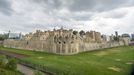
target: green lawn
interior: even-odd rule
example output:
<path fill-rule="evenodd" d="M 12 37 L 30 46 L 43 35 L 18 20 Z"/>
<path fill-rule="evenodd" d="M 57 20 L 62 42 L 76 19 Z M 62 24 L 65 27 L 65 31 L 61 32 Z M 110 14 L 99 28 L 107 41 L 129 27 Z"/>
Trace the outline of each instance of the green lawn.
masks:
<path fill-rule="evenodd" d="M 132 65 L 132 61 L 134 61 L 134 46 L 127 46 L 123 47 L 113 48 L 98 50 L 99 51 L 86 52 L 74 55 L 70 55 L 68 56 L 52 54 L 48 53 L 45 53 L 30 51 L 18 49 L 8 48 L 1 47 L 0 49 L 3 50 L 19 53 L 23 54 L 30 55 L 30 57 L 24 58 L 22 59 L 24 60 L 31 63 L 38 64 L 43 65 L 41 66 L 46 66 L 47 70 L 57 74 L 58 75 L 128 75 L 130 73 Z"/>

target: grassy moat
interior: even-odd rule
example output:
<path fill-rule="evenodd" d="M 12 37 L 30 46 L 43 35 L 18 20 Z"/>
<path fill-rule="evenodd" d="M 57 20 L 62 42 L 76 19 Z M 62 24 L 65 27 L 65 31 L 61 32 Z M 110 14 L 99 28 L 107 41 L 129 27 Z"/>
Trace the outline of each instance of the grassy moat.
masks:
<path fill-rule="evenodd" d="M 17 49 L 9 48 L 0 47 L 0 50 L 3 50 L 11 52 L 16 52 L 14 53 L 29 55 L 29 57 L 22 58 L 22 60 L 32 63 L 37 64 L 39 64 L 46 67 L 48 71 L 49 71 L 57 75 L 129 75 L 130 71 L 131 73 L 132 66 L 134 62 L 134 46 L 126 46 L 122 47 L 112 48 L 107 49 L 103 49 L 95 51 L 81 53 L 74 55 L 65 56 L 63 55 L 59 55 L 47 53 L 37 52 L 26 50 Z"/>

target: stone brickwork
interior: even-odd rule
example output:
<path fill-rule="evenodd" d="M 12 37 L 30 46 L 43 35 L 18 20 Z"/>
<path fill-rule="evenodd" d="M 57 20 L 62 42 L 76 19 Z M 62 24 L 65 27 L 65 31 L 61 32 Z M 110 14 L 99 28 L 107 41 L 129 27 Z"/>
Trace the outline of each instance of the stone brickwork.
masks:
<path fill-rule="evenodd" d="M 47 31 L 41 32 L 43 31 L 38 30 L 34 33 L 30 33 L 25 35 L 26 36 L 22 38 L 24 39 L 18 40 L 12 39 L 8 39 L 4 41 L 4 46 L 7 47 L 23 49 L 38 51 L 54 53 L 59 54 L 69 55 L 72 54 L 76 54 L 80 52 L 94 50 L 104 48 L 116 47 L 117 46 L 128 45 L 129 41 L 129 38 L 123 38 L 125 39 L 121 38 L 122 39 L 117 42 L 118 41 L 113 41 L 113 40 L 108 42 L 104 41 L 102 41 L 101 34 L 98 32 L 92 31 L 88 32 L 87 31 L 85 35 L 81 36 L 80 37 L 79 33 L 75 34 L 73 34 L 73 30 L 69 29 L 71 30 L 66 30 L 62 28 L 61 29 L 55 30 L 55 29 L 52 31 Z"/>

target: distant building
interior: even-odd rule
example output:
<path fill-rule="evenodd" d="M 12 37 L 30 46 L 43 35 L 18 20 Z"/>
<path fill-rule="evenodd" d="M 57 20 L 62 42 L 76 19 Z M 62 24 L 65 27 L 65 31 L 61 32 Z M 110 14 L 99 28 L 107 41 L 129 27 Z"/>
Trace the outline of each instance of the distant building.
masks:
<path fill-rule="evenodd" d="M 134 45 L 134 33 L 132 34 L 131 35 L 131 41 L 130 45 Z"/>
<path fill-rule="evenodd" d="M 122 34 L 122 37 L 130 37 L 130 35 L 128 34 Z"/>
<path fill-rule="evenodd" d="M 124 33 L 126 34 L 121 34 L 123 35 L 119 38 L 123 40 L 124 40 L 125 45 L 129 45 L 131 43 L 130 39 L 131 41 L 130 36 L 131 35 Z"/>
<path fill-rule="evenodd" d="M 134 33 L 130 35 L 132 36 L 131 37 L 132 41 L 134 41 Z"/>
<path fill-rule="evenodd" d="M 22 38 L 22 34 L 20 33 L 12 33 L 9 31 L 8 35 L 8 39 L 21 39 Z"/>
<path fill-rule="evenodd" d="M 115 36 L 118 37 L 118 33 L 119 32 L 115 31 Z"/>

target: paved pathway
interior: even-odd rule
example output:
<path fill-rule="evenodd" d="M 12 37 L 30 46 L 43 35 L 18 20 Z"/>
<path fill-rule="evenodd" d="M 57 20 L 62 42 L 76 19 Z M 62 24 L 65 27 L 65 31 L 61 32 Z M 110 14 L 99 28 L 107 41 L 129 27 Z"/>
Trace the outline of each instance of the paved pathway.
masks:
<path fill-rule="evenodd" d="M 34 70 L 25 66 L 24 66 L 20 64 L 17 65 L 17 70 L 18 70 L 26 75 L 34 75 Z"/>
<path fill-rule="evenodd" d="M 17 65 L 17 70 L 18 70 L 26 75 L 34 75 L 35 71 L 34 69 L 30 68 L 20 64 Z M 44 74 L 42 75 L 46 75 L 48 74 Z"/>

